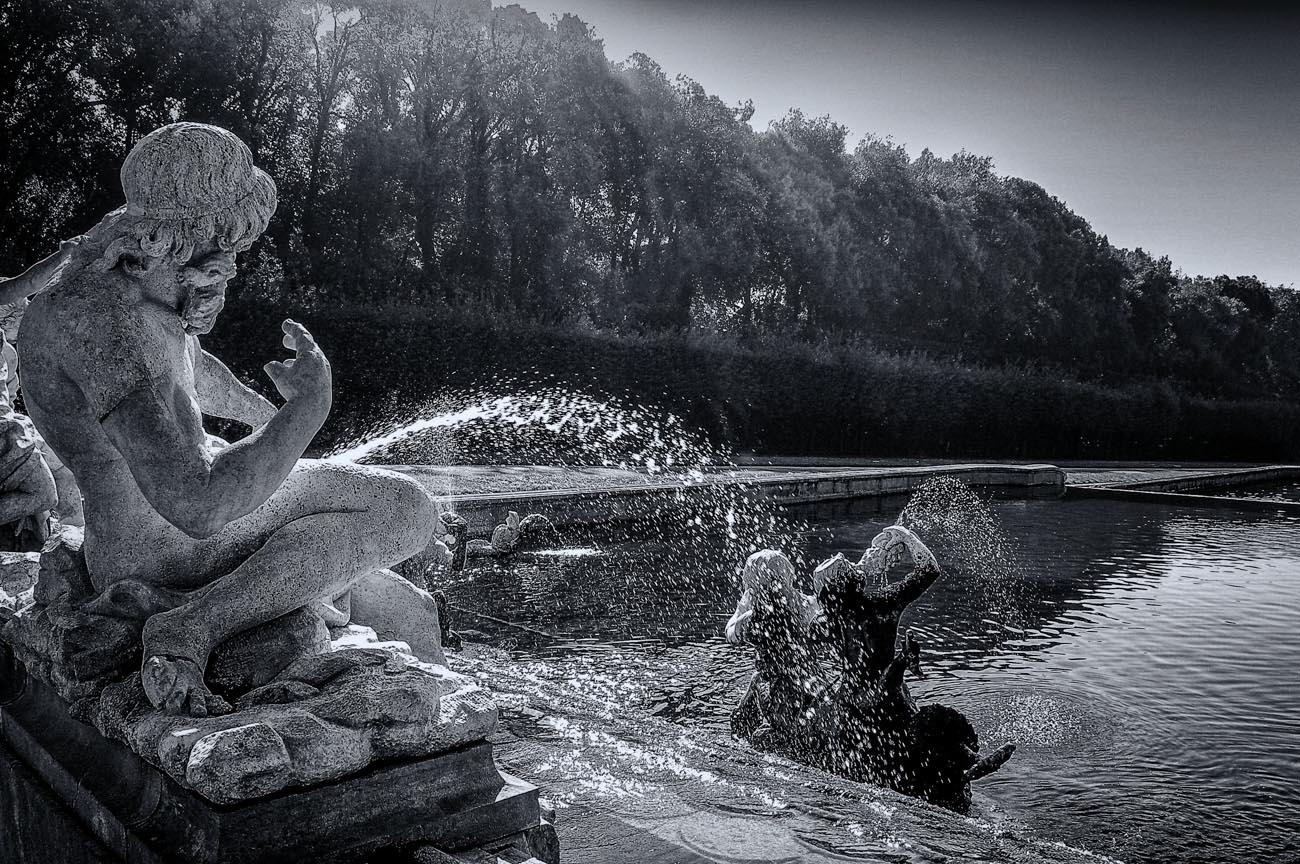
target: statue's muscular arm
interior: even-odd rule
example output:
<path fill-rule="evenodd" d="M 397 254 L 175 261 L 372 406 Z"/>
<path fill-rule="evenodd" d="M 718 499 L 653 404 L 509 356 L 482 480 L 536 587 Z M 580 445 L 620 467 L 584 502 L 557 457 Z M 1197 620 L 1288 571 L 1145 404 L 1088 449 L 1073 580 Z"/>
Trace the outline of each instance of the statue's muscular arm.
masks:
<path fill-rule="evenodd" d="M 902 580 L 891 585 L 882 592 L 881 598 L 901 611 L 925 593 L 942 575 L 942 571 L 937 560 L 933 554 L 915 534 L 897 525 L 887 530 L 897 533 L 900 543 L 904 544 L 913 560 L 914 570 Z"/>
<path fill-rule="evenodd" d="M 43 290 L 55 272 L 81 241 L 81 237 L 61 242 L 59 250 L 36 263 L 17 276 L 6 278 L 0 278 L 0 305 L 11 305 Z"/>
<path fill-rule="evenodd" d="M 202 413 L 237 421 L 256 428 L 268 422 L 276 412 L 275 407 L 267 400 L 242 383 L 219 359 L 202 349 L 193 336 L 192 350 L 195 355 L 195 385 Z"/>
<path fill-rule="evenodd" d="M 326 418 L 330 405 L 330 366 L 304 327 L 285 321 L 285 344 L 298 353 L 288 362 L 268 364 L 267 371 L 286 400 L 285 406 L 247 437 L 214 454 L 207 449 L 199 407 L 177 377 L 178 370 L 169 370 L 127 392 L 101 419 L 102 426 L 124 459 L 141 492 L 159 514 L 191 537 L 209 537 L 231 521 L 257 509 L 281 485 Z"/>

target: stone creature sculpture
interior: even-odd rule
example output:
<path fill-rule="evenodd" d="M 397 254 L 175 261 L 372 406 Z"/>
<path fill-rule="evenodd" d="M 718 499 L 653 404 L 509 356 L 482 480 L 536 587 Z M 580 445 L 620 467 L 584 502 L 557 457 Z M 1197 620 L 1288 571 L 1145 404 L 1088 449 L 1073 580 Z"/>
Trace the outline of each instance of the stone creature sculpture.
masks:
<path fill-rule="evenodd" d="M 810 762 L 821 747 L 809 710 L 820 694 L 815 682 L 819 679 L 812 632 L 821 614 L 815 600 L 794 587 L 795 568 L 786 556 L 774 550 L 763 550 L 750 555 L 742 570 L 743 590 L 735 611 L 725 627 L 728 642 L 751 644 L 755 649 L 755 670 L 739 706 L 732 716 L 732 728 L 737 734 L 753 738 L 762 730 L 761 744 L 786 749 Z"/>
<path fill-rule="evenodd" d="M 544 543 L 552 541 L 555 535 L 555 528 L 549 519 L 539 514 L 531 514 L 521 519 L 517 511 L 509 511 L 505 522 L 497 525 L 493 530 L 490 541 L 467 540 L 468 524 L 463 518 L 453 512 L 441 513 L 440 518 L 446 530 L 446 539 L 443 545 L 449 549 L 450 568 L 454 573 L 463 570 L 469 558 L 487 558 L 502 559 L 518 553 L 540 548 Z"/>
<path fill-rule="evenodd" d="M 88 233 L 47 288 L 32 300 L 18 338 L 26 406 L 51 448 L 70 469 L 85 496 L 85 562 L 102 611 L 143 615 L 141 682 L 149 702 L 167 713 L 202 717 L 231 709 L 204 681 L 213 650 L 240 634 L 349 593 L 351 615 L 371 623 L 382 637 L 404 639 L 422 660 L 443 662 L 434 598 L 387 569 L 420 550 L 428 541 L 437 515 L 423 487 L 402 475 L 368 467 L 300 459 L 331 407 L 331 366 L 305 326 L 285 320 L 282 342 L 294 355 L 264 368 L 285 403 L 278 409 L 242 383 L 198 342 L 216 323 L 237 258 L 264 230 L 276 206 L 276 184 L 253 164 L 249 149 L 229 131 L 201 124 L 179 123 L 157 129 L 137 142 L 120 170 L 127 205 L 109 214 Z M 203 432 L 202 413 L 246 423 L 252 434 L 224 447 Z"/>
<path fill-rule="evenodd" d="M 30 419 L 14 411 L 7 401 L 0 399 L 0 550 L 20 552 L 39 551 L 49 536 L 50 512 L 58 503 L 55 481 L 38 448 L 36 431 Z"/>
<path fill-rule="evenodd" d="M 12 407 L 20 389 L 20 374 L 16 345 L 20 326 L 31 297 L 44 289 L 65 264 L 82 239 L 78 237 L 62 242 L 58 250 L 17 276 L 0 280 L 0 361 L 3 365 L 4 396 Z M 65 525 L 80 526 L 84 524 L 81 493 L 71 472 L 38 433 L 36 440 L 37 446 L 54 479 L 58 497 L 57 510 L 59 522 Z"/>
<path fill-rule="evenodd" d="M 909 636 L 900 655 L 895 651 L 901 614 L 937 580 L 942 573 L 933 555 L 913 533 L 897 525 L 883 530 L 855 565 L 840 554 L 818 565 L 813 576 L 815 595 L 823 611 L 824 638 L 837 658 L 841 675 L 836 716 L 839 730 L 833 737 L 832 763 L 836 772 L 886 784 L 898 770 L 900 753 L 906 748 L 905 729 L 916 708 L 902 675 L 910 656 L 916 653 Z M 899 551 L 911 553 L 915 567 L 905 579 L 891 584 L 886 580 L 890 564 Z"/>
<path fill-rule="evenodd" d="M 813 574 L 814 596 L 803 595 L 794 588 L 794 568 L 782 554 L 768 550 L 751 556 L 741 577 L 745 588 L 727 629 L 728 641 L 747 641 L 755 647 L 755 675 L 732 716 L 733 730 L 765 747 L 772 739 L 755 735 L 763 718 L 779 733 L 774 740 L 793 757 L 854 779 L 871 781 L 963 813 L 970 809 L 970 782 L 995 771 L 1011 757 L 1015 745 L 1007 745 L 981 758 L 977 733 L 961 713 L 941 705 L 917 706 L 905 684 L 905 671 L 919 672 L 919 647 L 909 631 L 898 647 L 898 628 L 902 613 L 942 575 L 937 561 L 917 536 L 899 525 L 884 529 L 856 564 L 840 554 L 822 563 Z M 781 624 L 755 636 L 749 630 L 762 597 L 770 609 L 787 610 L 770 616 Z M 890 564 L 901 551 L 910 555 L 915 569 L 900 582 L 888 582 Z M 828 648 L 839 678 L 832 682 L 822 673 L 818 656 L 821 648 Z M 764 683 L 773 695 L 764 699 L 760 691 Z"/>

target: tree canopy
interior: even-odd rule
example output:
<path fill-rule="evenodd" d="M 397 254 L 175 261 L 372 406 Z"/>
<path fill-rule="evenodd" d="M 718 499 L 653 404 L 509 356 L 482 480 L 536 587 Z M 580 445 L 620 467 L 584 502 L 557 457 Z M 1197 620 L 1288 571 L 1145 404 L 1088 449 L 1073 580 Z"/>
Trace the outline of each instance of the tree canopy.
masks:
<path fill-rule="evenodd" d="M 474 307 L 509 319 L 633 334 L 704 329 L 742 341 L 777 332 L 802 341 L 830 339 L 994 364 L 1058 368 L 1086 381 L 1168 380 L 1205 395 L 1294 396 L 1300 393 L 1300 304 L 1291 292 L 1247 276 L 1188 277 L 1147 251 L 1117 249 L 1068 206 L 1031 181 L 999 175 L 991 158 L 968 153 L 912 155 L 886 137 L 850 142 L 844 125 L 794 109 L 767 129 L 752 129 L 753 105 L 727 105 L 690 78 L 671 78 L 646 55 L 612 63 L 588 26 L 570 14 L 546 24 L 517 6 L 494 8 L 485 0 L 370 0 L 339 8 L 273 0 L 0 0 L 0 269 L 16 272 L 120 203 L 116 169 L 134 141 L 152 128 L 181 118 L 216 123 L 239 133 L 280 187 L 280 208 L 265 238 L 246 255 L 231 304 L 290 303 L 324 310 L 344 304 Z"/>

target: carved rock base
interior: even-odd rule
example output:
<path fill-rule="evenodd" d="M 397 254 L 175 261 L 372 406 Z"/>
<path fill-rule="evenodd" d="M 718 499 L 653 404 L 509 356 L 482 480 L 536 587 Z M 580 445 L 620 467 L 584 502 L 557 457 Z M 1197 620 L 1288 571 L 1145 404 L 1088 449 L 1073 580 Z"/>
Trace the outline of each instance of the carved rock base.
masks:
<path fill-rule="evenodd" d="M 215 804 L 228 804 L 263 796 L 288 787 L 312 785 L 350 775 L 376 762 L 427 756 L 485 739 L 496 727 L 497 711 L 486 691 L 468 678 L 390 650 L 351 648 L 300 659 L 273 681 L 242 696 L 234 713 L 204 718 L 166 715 L 152 708 L 145 699 L 137 675 L 105 688 L 92 718 L 96 729 L 126 744 L 143 759 Z"/>
<path fill-rule="evenodd" d="M 454 861 L 478 861 L 482 850 L 524 852 L 550 864 L 559 860 L 554 830 L 542 817 L 537 788 L 497 770 L 488 741 L 469 743 L 429 757 L 379 762 L 345 778 L 294 788 L 228 805 L 218 805 L 187 789 L 119 743 L 70 718 L 67 704 L 47 684 L 27 675 L 0 642 L 0 813 L 35 813 L 50 807 L 48 786 L 93 843 L 82 844 L 84 857 L 65 857 L 71 843 L 52 849 L 50 858 L 21 859 L 27 864 L 132 862 L 136 864 L 251 864 L 255 862 L 354 864 L 365 861 L 416 861 L 439 855 Z M 40 843 L 21 844 L 26 833 L 38 834 L 47 821 L 34 819 L 0 826 L 0 854 L 11 847 L 39 851 Z M 18 775 L 37 775 L 39 783 L 24 782 Z"/>
<path fill-rule="evenodd" d="M 139 664 L 139 622 L 86 613 L 59 601 L 47 607 L 29 606 L 12 617 L 1 631 L 19 661 L 69 703 L 69 715 L 128 745 L 136 755 L 215 804 L 232 804 L 285 789 L 337 779 L 361 770 L 373 762 L 426 756 L 486 738 L 495 730 L 498 712 L 489 694 L 477 682 L 442 667 L 423 663 L 406 653 L 404 644 L 379 642 L 368 628 L 346 627 L 335 646 L 320 620 L 305 610 L 286 616 L 246 651 L 238 644 L 223 646 L 211 665 L 219 681 L 240 682 L 234 713 L 201 718 L 163 714 L 147 703 L 137 669 Z"/>

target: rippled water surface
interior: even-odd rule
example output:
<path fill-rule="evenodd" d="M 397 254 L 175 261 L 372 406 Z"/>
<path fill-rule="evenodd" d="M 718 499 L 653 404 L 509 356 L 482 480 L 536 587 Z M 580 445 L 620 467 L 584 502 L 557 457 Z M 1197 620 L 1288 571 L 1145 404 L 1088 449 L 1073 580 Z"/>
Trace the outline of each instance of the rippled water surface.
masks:
<path fill-rule="evenodd" d="M 731 741 L 726 719 L 752 666 L 749 650 L 724 644 L 720 633 L 736 601 L 735 563 L 717 550 L 675 542 L 671 529 L 650 537 L 583 538 L 573 546 L 598 548 L 601 554 L 543 555 L 467 573 L 447 590 L 454 605 L 490 618 L 461 614 L 455 624 L 494 648 L 469 661 L 488 673 L 530 738 L 547 749 L 537 777 L 564 806 L 606 808 L 686 845 L 727 846 L 726 825 L 692 823 L 702 805 L 735 814 L 740 845 L 769 830 L 770 860 L 800 860 L 811 849 L 837 860 L 1008 860 L 1028 844 L 1048 858 L 1074 859 L 1062 844 L 1123 860 L 1181 862 L 1300 861 L 1300 519 L 1097 501 L 1001 502 L 992 504 L 1017 558 L 991 580 L 946 557 L 947 574 L 908 614 L 923 643 L 926 678 L 910 684 L 919 702 L 942 701 L 967 712 L 987 747 L 1014 740 L 1021 748 L 1002 771 L 976 784 L 977 818 L 959 821 L 888 793 L 835 780 Z M 819 524 L 790 536 L 790 551 L 811 562 L 840 551 L 857 555 L 892 515 Z"/>

